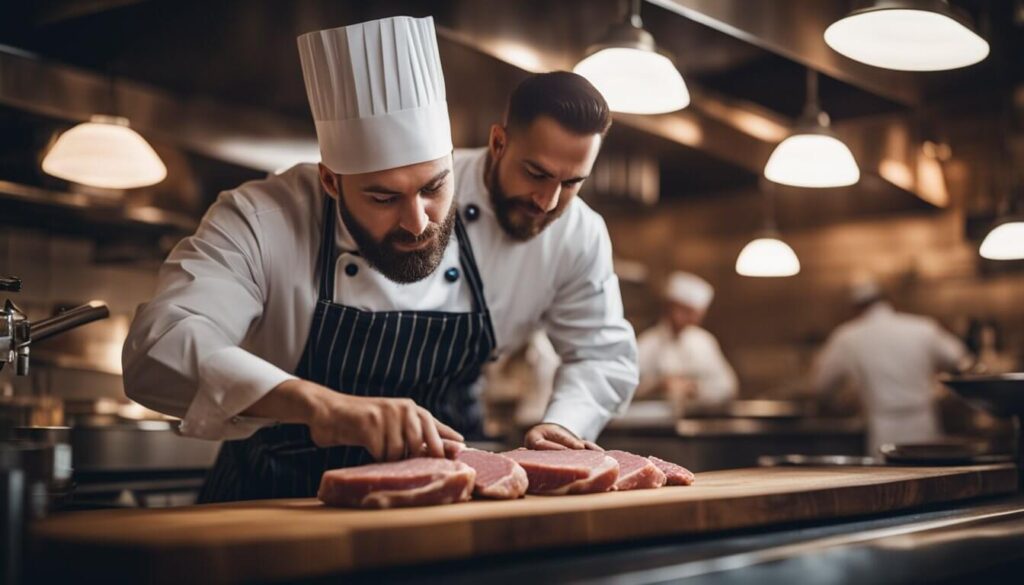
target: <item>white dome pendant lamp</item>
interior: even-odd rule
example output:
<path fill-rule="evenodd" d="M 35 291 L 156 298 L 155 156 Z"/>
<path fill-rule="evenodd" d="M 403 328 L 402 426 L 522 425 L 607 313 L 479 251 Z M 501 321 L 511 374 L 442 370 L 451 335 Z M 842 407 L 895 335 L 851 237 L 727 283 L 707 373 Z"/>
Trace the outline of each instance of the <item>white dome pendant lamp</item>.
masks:
<path fill-rule="evenodd" d="M 167 175 L 166 167 L 151 145 L 140 135 L 129 127 L 128 119 L 121 117 L 96 115 L 87 122 L 76 125 L 59 136 L 42 161 L 42 170 L 48 174 L 72 182 L 93 187 L 113 189 L 128 189 L 148 186 L 161 182 Z"/>
<path fill-rule="evenodd" d="M 828 115 L 821 110 L 818 100 L 818 78 L 816 72 L 809 69 L 807 73 L 806 89 L 807 95 L 804 111 L 793 133 L 777 145 L 771 154 L 764 169 L 764 176 L 772 182 L 796 187 L 821 188 L 849 186 L 858 182 L 860 177 L 859 168 L 850 150 L 829 128 L 830 122 Z"/>
<path fill-rule="evenodd" d="M 735 268 L 737 273 L 742 276 L 765 278 L 794 276 L 800 272 L 800 262 L 794 250 L 782 240 L 775 224 L 771 194 L 766 190 L 764 195 L 766 208 L 765 217 L 765 229 L 754 239 L 745 245 L 737 258 Z"/>
<path fill-rule="evenodd" d="M 879 68 L 903 71 L 940 71 L 966 67 L 984 60 L 990 52 L 989 44 L 977 32 L 968 14 L 950 5 L 947 0 L 873 0 L 862 5 L 828 27 L 824 33 L 824 41 L 835 51 L 853 60 Z"/>
<path fill-rule="evenodd" d="M 116 115 L 93 115 L 87 122 L 81 123 L 60 134 L 47 151 L 41 163 L 42 170 L 48 174 L 77 184 L 98 188 L 120 190 L 144 187 L 156 184 L 164 180 L 167 175 L 166 166 L 150 144 L 137 132 L 130 127 L 128 118 Z M 118 112 L 117 95 L 114 75 L 108 75 L 108 105 L 111 112 Z"/>
<path fill-rule="evenodd" d="M 684 80 L 675 66 L 671 55 L 658 49 L 652 35 L 644 29 L 640 15 L 641 0 L 631 0 L 631 8 L 627 20 L 612 26 L 600 42 L 588 48 L 586 57 L 574 66 L 574 72 L 588 79 L 603 95 L 612 111 L 636 114 L 657 114 L 675 111 L 686 107 L 690 102 L 690 96 Z"/>

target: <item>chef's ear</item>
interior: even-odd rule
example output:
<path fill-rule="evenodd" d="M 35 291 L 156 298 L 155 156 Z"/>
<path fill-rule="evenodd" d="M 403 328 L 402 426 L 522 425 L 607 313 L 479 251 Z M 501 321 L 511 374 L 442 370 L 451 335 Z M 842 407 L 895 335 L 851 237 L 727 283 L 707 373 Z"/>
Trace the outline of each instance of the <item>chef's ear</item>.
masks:
<path fill-rule="evenodd" d="M 492 124 L 490 131 L 488 146 L 492 160 L 497 160 L 502 156 L 507 145 L 508 137 L 506 128 L 498 124 Z"/>
<path fill-rule="evenodd" d="M 319 176 L 324 189 L 333 199 L 338 199 L 340 191 L 340 177 L 327 168 L 323 163 L 318 163 Z"/>

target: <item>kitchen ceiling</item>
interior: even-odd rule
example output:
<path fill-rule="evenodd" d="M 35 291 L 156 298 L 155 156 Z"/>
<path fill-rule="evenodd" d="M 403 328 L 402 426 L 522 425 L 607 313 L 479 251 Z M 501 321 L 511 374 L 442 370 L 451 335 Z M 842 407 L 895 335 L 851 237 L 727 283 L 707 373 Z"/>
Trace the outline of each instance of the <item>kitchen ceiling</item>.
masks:
<path fill-rule="evenodd" d="M 201 99 L 263 111 L 313 135 L 294 40 L 300 32 L 395 14 L 432 15 L 437 20 L 457 146 L 483 145 L 489 124 L 499 117 L 505 95 L 526 72 L 570 67 L 625 11 L 625 3 L 614 0 L 517 1 L 475 0 L 359 2 L 355 0 L 242 1 L 44 0 L 11 7 L 0 26 L 0 42 L 48 59 L 151 86 L 181 100 Z M 672 52 L 695 97 L 691 108 L 662 117 L 619 116 L 605 152 L 652 155 L 660 162 L 662 200 L 756 189 L 760 170 L 774 145 L 789 129 L 802 108 L 805 65 L 822 71 L 821 103 L 870 172 L 857 192 L 836 197 L 893 200 L 878 209 L 922 209 L 913 184 L 897 185 L 877 174 L 877 136 L 895 129 L 913 137 L 946 104 L 977 98 L 978 92 L 998 94 L 1022 80 L 1024 42 L 1016 15 L 1020 2 L 973 0 L 953 2 L 972 13 L 993 46 L 992 56 L 981 65 L 957 71 L 915 76 L 871 69 L 832 53 L 821 40 L 820 30 L 849 7 L 840 0 L 658 0 L 643 4 L 644 23 L 663 48 Z"/>

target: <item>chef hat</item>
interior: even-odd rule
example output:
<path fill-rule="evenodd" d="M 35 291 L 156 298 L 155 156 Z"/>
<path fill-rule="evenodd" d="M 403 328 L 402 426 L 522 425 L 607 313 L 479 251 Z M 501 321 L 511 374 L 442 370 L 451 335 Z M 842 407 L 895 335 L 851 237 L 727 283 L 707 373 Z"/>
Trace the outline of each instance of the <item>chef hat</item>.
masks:
<path fill-rule="evenodd" d="M 883 290 L 877 281 L 872 278 L 865 277 L 853 280 L 849 287 L 849 297 L 851 302 L 856 305 L 864 304 L 878 299 L 883 296 Z"/>
<path fill-rule="evenodd" d="M 674 272 L 669 278 L 665 290 L 666 297 L 670 300 L 690 307 L 700 311 L 705 311 L 712 302 L 714 295 L 714 289 L 708 282 L 696 275 L 684 272 Z"/>
<path fill-rule="evenodd" d="M 355 174 L 379 171 L 438 159 L 453 151 L 443 75 L 432 18 L 416 18 L 401 16 L 303 34 L 297 39 L 307 93 L 316 127 L 322 162 L 336 174 Z"/>

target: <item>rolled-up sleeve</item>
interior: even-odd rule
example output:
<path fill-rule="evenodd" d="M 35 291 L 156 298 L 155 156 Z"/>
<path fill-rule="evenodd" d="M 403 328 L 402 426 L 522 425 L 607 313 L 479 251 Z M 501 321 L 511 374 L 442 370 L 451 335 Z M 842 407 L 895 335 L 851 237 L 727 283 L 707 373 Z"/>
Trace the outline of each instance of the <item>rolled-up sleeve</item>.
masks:
<path fill-rule="evenodd" d="M 124 346 L 122 357 L 126 395 L 142 404 L 163 413 L 182 418 L 181 433 L 205 439 L 233 439 L 246 437 L 272 421 L 243 417 L 238 415 L 279 384 L 295 376 L 240 347 L 251 326 L 262 315 L 266 291 L 266 272 L 258 219 L 244 199 L 231 191 L 222 195 L 205 216 L 196 233 L 178 244 L 161 268 L 154 299 L 139 307 Z"/>
<path fill-rule="evenodd" d="M 624 317 L 619 283 L 612 266 L 611 242 L 603 220 L 595 214 L 591 228 L 585 230 L 580 247 L 581 253 L 572 258 L 557 286 L 553 303 L 544 314 L 546 331 L 563 362 L 556 373 L 552 398 L 542 422 L 559 424 L 584 439 L 595 440 L 612 416 L 621 412 L 628 406 L 638 382 L 636 337 L 633 328 Z"/>

